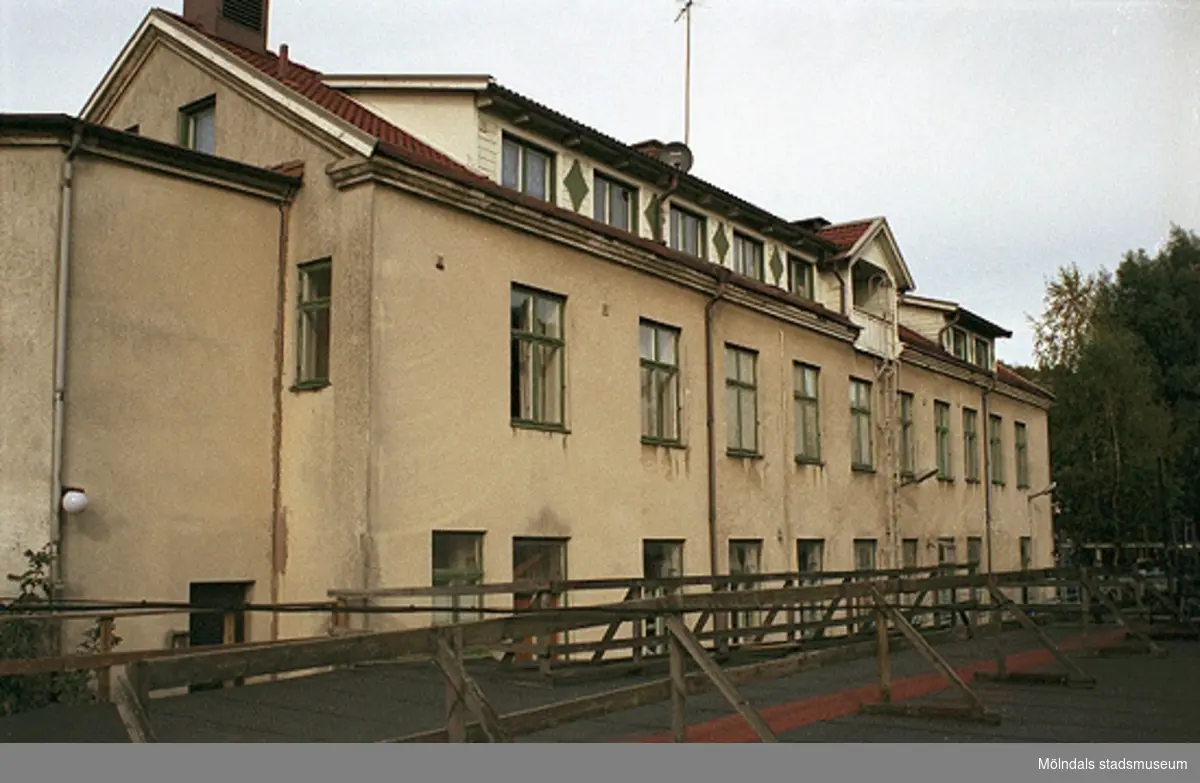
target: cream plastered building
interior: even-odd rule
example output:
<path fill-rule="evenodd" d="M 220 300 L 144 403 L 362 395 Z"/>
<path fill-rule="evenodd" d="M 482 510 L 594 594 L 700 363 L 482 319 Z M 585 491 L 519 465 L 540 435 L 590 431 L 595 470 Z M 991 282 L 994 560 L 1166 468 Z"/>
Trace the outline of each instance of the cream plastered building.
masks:
<path fill-rule="evenodd" d="M 6 366 L 20 366 L 4 417 L 0 545 L 6 566 L 51 538 L 62 540 L 62 595 L 105 599 L 282 602 L 326 600 L 327 591 L 544 577 L 586 578 L 898 567 L 974 560 L 1002 571 L 1052 564 L 1047 415 L 1051 397 L 994 360 L 994 342 L 1010 333 L 955 303 L 921 297 L 886 218 L 842 222 L 782 219 L 690 174 L 687 149 L 654 141 L 628 146 L 480 76 L 325 76 L 267 49 L 267 4 L 186 0 L 183 16 L 151 11 L 71 126 L 126 152 L 104 157 L 76 148 L 71 194 L 59 187 L 73 131 L 29 130 L 30 118 L 8 117 L 0 127 L 3 269 L 10 296 L 0 336 Z M 324 634 L 328 616 L 249 614 L 239 639 Z M 131 647 L 155 647 L 211 632 L 183 619 L 130 622 L 120 630 Z M 169 150 L 186 162 L 168 176 L 139 161 Z M 56 499 L 70 487 L 87 492 L 86 510 L 62 514 Z M 55 304 L 62 268 L 69 272 L 64 311 Z M 63 204 L 72 199 L 69 241 L 62 241 Z M 66 370 L 54 371 L 60 341 Z"/>

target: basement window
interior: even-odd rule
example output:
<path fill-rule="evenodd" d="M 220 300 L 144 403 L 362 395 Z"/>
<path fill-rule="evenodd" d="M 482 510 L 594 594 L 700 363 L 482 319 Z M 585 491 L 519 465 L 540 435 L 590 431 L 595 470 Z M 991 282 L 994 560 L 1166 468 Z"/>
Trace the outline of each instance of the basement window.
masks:
<path fill-rule="evenodd" d="M 297 388 L 320 388 L 328 385 L 330 376 L 331 308 L 331 261 L 326 259 L 305 264 L 299 267 L 299 287 L 298 358 L 296 384 Z"/>
<path fill-rule="evenodd" d="M 482 554 L 484 533 L 471 532 L 449 532 L 433 531 L 432 536 L 432 587 L 456 587 L 482 585 L 483 581 Z M 481 594 L 476 592 L 451 595 L 437 595 L 432 603 L 439 609 L 433 614 L 434 625 L 444 625 L 481 619 Z"/>
<path fill-rule="evenodd" d="M 179 111 L 179 143 L 183 147 L 208 154 L 215 154 L 215 96 L 210 96 L 183 107 Z"/>

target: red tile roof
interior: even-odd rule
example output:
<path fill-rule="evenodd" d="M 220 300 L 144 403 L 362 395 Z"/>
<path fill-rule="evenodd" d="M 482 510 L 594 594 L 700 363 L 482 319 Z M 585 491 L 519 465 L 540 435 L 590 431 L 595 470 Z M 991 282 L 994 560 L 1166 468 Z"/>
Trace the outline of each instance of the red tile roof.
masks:
<path fill-rule="evenodd" d="M 161 13 L 186 26 L 213 43 L 221 47 L 256 69 L 368 134 L 415 157 L 463 172 L 469 171 L 457 162 L 360 105 L 340 92 L 329 87 L 322 82 L 320 72 L 289 59 L 281 65 L 280 58 L 273 53 L 254 51 L 209 34 L 193 23 L 174 13 L 159 9 Z"/>
<path fill-rule="evenodd" d="M 904 343 L 926 353 L 931 353 L 937 355 L 941 359 L 974 369 L 979 369 L 955 357 L 936 342 L 917 332 L 900 324 L 898 328 L 900 340 Z M 997 360 L 996 365 L 996 376 L 999 381 L 1047 399 L 1053 399 L 1053 394 L 1047 390 L 1025 378 Z"/>
<path fill-rule="evenodd" d="M 840 252 L 846 252 L 856 244 L 871 226 L 875 223 L 875 219 L 864 220 L 832 225 L 824 228 L 817 232 L 818 236 L 838 246 Z"/>

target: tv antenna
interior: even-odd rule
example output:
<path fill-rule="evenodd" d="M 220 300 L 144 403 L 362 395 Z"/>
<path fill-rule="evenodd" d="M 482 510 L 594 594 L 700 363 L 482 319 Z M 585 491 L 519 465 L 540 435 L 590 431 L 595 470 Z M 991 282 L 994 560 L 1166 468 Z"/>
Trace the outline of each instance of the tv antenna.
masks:
<path fill-rule="evenodd" d="M 682 0 L 683 4 L 675 20 L 677 24 L 681 19 L 685 19 L 686 29 L 685 60 L 684 122 L 684 145 L 690 144 L 690 81 L 691 37 L 692 12 L 696 0 Z"/>

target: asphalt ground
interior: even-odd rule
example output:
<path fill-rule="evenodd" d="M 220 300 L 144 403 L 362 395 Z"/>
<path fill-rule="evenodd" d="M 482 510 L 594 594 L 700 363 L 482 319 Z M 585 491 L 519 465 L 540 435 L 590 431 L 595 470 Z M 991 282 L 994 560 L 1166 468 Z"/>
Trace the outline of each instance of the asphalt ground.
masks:
<path fill-rule="evenodd" d="M 784 742 L 1198 742 L 1200 734 L 1200 643 L 1158 642 L 1169 654 L 1161 659 L 1142 654 L 1098 658 L 1076 648 L 1069 653 L 1097 682 L 1093 689 L 977 682 L 972 685 L 988 707 L 1003 717 L 999 726 L 954 720 L 859 714 L 859 705 L 880 699 L 874 658 L 833 664 L 775 680 L 743 685 L 740 690 Z M 444 726 L 444 680 L 432 664 L 382 665 L 152 700 L 148 712 L 160 742 L 376 742 Z M 548 683 L 535 675 L 517 673 L 492 661 L 470 662 L 467 667 L 499 715 L 661 678 L 664 671 L 586 681 Z M 59 706 L 0 719 L 0 742 L 123 742 L 126 734 L 112 705 Z M 663 703 L 573 723 L 516 739 L 520 742 L 669 742 L 669 704 Z M 962 704 L 945 678 L 912 649 L 892 653 L 893 700 L 916 703 Z M 716 691 L 688 698 L 689 742 L 756 742 L 747 724 Z M 995 636 L 937 644 L 938 651 L 969 683 L 972 670 L 994 669 Z M 1012 670 L 1063 671 L 1029 631 L 1010 631 L 999 642 Z M 1121 631 L 1109 627 L 1091 629 L 1092 644 L 1123 647 Z M 1079 627 L 1050 627 L 1046 631 L 1066 648 L 1078 647 Z"/>

